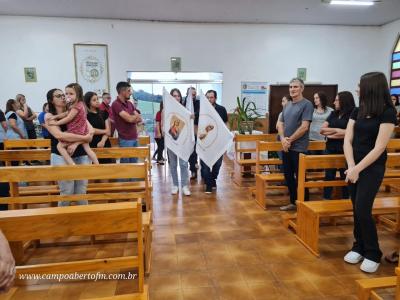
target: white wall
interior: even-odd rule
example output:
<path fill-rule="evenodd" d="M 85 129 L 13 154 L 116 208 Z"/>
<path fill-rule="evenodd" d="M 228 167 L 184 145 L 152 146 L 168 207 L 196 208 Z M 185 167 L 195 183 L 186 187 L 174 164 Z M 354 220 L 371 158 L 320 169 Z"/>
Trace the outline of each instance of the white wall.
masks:
<path fill-rule="evenodd" d="M 390 80 L 391 61 L 392 55 L 393 50 L 398 37 L 400 33 L 400 19 L 383 26 L 382 28 L 380 48 L 379 52 L 381 60 L 380 64 L 382 65 L 382 70 L 388 76 L 388 80 Z"/>
<path fill-rule="evenodd" d="M 73 53 L 73 44 L 81 42 L 105 43 L 109 45 L 110 83 L 113 88 L 118 81 L 126 79 L 126 70 L 147 71 L 169 71 L 169 57 L 174 56 L 182 57 L 182 71 L 220 71 L 224 73 L 224 86 L 222 103 L 230 110 L 234 105 L 234 99 L 240 95 L 240 81 L 248 81 L 287 82 L 296 75 L 297 67 L 307 67 L 308 81 L 330 84 L 339 84 L 339 90 L 354 90 L 361 73 L 382 68 L 382 61 L 377 54 L 382 53 L 379 43 L 382 29 L 378 27 L 332 26 L 200 24 L 166 23 L 125 21 L 22 17 L 9 17 L 1 16 L 0 21 L 0 64 L 2 71 L 0 82 L 0 107 L 4 109 L 5 101 L 19 93 L 25 94 L 31 106 L 36 110 L 40 110 L 47 90 L 54 87 L 62 87 L 75 80 Z M 38 83 L 24 83 L 23 67 L 37 67 Z"/>

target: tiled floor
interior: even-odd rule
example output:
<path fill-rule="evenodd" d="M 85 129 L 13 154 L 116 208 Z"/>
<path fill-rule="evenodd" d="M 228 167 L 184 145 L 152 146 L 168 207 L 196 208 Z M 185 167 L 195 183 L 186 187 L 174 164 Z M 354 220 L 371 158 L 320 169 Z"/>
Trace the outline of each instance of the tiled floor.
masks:
<path fill-rule="evenodd" d="M 322 227 L 320 240 L 321 258 L 314 257 L 297 241 L 294 234 L 283 227 L 277 205 L 265 212 L 256 205 L 247 188 L 239 188 L 230 181 L 231 164 L 225 163 L 221 172 L 216 193 L 209 195 L 205 194 L 200 182 L 192 183 L 192 197 L 170 196 L 169 176 L 165 177 L 164 168 L 155 166 L 153 170 L 154 194 L 154 223 L 153 256 L 151 275 L 148 280 L 151 300 L 187 300 L 236 299 L 240 300 L 253 299 L 355 299 L 356 289 L 355 280 L 368 277 L 359 270 L 358 266 L 352 266 L 344 263 L 342 259 L 352 242 L 352 227 L 348 220 L 342 221 L 350 225 L 330 226 Z M 109 282 L 71 283 L 34 286 L 19 290 L 13 299 L 78 299 L 127 293 L 133 289 L 130 282 Z M 101 245 L 77 247 L 70 255 L 75 257 L 102 256 L 127 250 L 127 244 Z M 398 239 L 394 234 L 380 227 L 379 235 L 383 251 L 387 252 L 399 246 Z M 35 253 L 32 259 L 39 261 L 44 257 L 54 257 L 63 258 L 58 250 L 44 248 Z M 394 266 L 383 262 L 378 272 L 373 276 L 386 276 L 394 274 Z M 286 196 L 275 196 L 274 204 L 285 203 Z"/>

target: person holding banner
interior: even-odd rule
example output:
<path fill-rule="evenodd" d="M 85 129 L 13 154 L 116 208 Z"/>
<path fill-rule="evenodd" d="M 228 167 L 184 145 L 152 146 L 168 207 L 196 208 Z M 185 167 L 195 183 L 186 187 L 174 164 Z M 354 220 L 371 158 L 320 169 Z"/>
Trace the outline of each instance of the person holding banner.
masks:
<path fill-rule="evenodd" d="M 189 87 L 187 90 L 187 95 L 185 99 L 185 104 L 186 108 L 188 108 L 194 116 L 194 129 L 195 141 L 196 143 L 197 135 L 197 131 L 199 116 L 200 104 L 200 100 L 196 99 L 197 94 L 196 89 L 193 87 Z M 195 147 L 194 147 L 193 151 L 189 159 L 189 166 L 191 173 L 190 179 L 193 180 L 197 179 L 198 159 L 198 158 Z"/>
<path fill-rule="evenodd" d="M 182 191 L 185 196 L 190 196 L 191 194 L 188 184 L 189 179 L 188 168 L 188 161 L 183 159 L 171 150 L 168 143 L 168 137 L 171 136 L 175 142 L 178 140 L 182 130 L 182 121 L 177 118 L 172 120 L 172 124 L 165 124 L 169 127 L 166 131 L 169 135 L 167 135 L 167 152 L 171 175 L 173 182 L 171 193 L 172 195 L 176 195 L 179 190 L 179 182 L 177 168 L 179 159 L 179 164 L 181 177 Z M 181 93 L 179 89 L 175 88 L 170 91 L 170 95 L 180 104 L 178 105 L 184 105 Z M 169 105 L 165 105 L 166 108 L 169 110 Z"/>
<path fill-rule="evenodd" d="M 203 178 L 206 185 L 206 189 L 205 193 L 210 194 L 212 193 L 213 188 L 216 188 L 216 182 L 222 163 L 223 159 L 223 155 L 218 158 L 218 160 L 213 164 L 212 169 L 202 160 L 200 160 L 201 166 L 201 173 Z M 214 90 L 209 90 L 206 94 L 207 98 L 225 124 L 228 122 L 228 116 L 225 107 L 221 106 L 216 103 L 217 97 L 217 92 Z M 197 138 L 201 140 L 205 140 L 210 133 L 214 130 L 216 130 L 215 126 L 210 124 L 205 127 L 204 131 L 198 132 Z"/>

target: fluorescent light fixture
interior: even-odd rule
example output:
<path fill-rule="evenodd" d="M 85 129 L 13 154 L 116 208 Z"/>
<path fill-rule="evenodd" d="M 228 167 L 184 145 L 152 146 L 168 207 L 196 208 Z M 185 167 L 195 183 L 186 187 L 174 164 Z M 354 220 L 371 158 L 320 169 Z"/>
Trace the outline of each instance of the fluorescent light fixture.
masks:
<path fill-rule="evenodd" d="M 360 1 L 348 0 L 350 1 L 342 0 L 331 0 L 330 3 L 332 5 L 341 5 L 358 6 L 370 6 L 374 5 L 374 1 Z"/>

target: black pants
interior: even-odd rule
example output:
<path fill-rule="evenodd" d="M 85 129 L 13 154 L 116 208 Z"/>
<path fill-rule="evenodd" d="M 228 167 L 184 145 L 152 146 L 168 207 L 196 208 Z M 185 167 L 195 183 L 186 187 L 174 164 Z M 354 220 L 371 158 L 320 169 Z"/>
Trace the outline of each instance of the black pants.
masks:
<path fill-rule="evenodd" d="M 195 134 L 195 145 L 192 153 L 189 158 L 190 171 L 193 172 L 197 172 L 196 165 L 198 161 L 198 157 L 196 151 L 196 147 L 197 137 Z"/>
<path fill-rule="evenodd" d="M 223 159 L 223 155 L 216 161 L 211 170 L 202 160 L 200 161 L 201 165 L 201 173 L 207 187 L 212 187 L 216 185 L 216 181 L 222 164 Z"/>
<path fill-rule="evenodd" d="M 29 129 L 28 131 L 27 129 L 28 138 L 31 139 L 37 139 L 37 137 L 35 129 Z"/>
<path fill-rule="evenodd" d="M 9 191 L 10 187 L 8 182 L 0 182 L 0 197 L 8 197 L 10 196 Z M 7 210 L 8 210 L 8 204 L 0 204 L 0 211 Z"/>
<path fill-rule="evenodd" d="M 385 165 L 381 164 L 372 164 L 360 173 L 358 181 L 354 184 L 350 184 L 351 200 L 353 205 L 354 223 L 354 237 L 355 241 L 353 245 L 352 250 L 362 255 L 368 259 L 376 262 L 380 262 L 382 253 L 379 247 L 376 225 L 372 215 L 372 209 L 374 200 L 384 177 L 385 169 Z"/>
<path fill-rule="evenodd" d="M 282 152 L 283 169 L 285 178 L 286 184 L 288 188 L 290 196 L 290 202 L 295 205 L 297 198 L 297 180 L 298 174 L 299 158 L 300 152 L 290 150 L 287 152 Z M 308 200 L 308 189 L 306 189 L 305 194 L 305 200 Z"/>
<path fill-rule="evenodd" d="M 162 138 L 155 138 L 156 144 L 157 144 L 157 148 L 153 156 L 154 158 L 157 154 L 157 161 L 159 161 L 163 160 L 164 142 L 164 137 L 160 137 Z"/>

